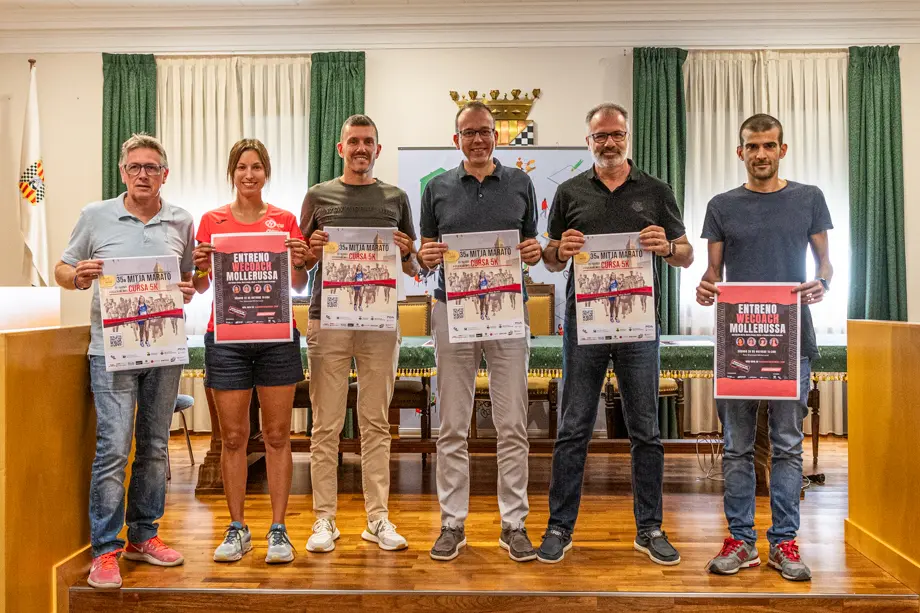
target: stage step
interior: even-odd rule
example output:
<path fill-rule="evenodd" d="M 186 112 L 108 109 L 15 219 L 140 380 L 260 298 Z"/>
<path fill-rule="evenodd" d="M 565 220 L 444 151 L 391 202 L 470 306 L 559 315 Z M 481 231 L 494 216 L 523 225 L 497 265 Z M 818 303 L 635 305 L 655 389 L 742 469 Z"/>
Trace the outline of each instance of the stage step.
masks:
<path fill-rule="evenodd" d="M 257 611 L 261 613 L 293 613 L 329 610 L 389 612 L 398 611 L 402 613 L 444 611 L 500 611 L 505 613 L 543 611 L 558 613 L 593 611 L 636 613 L 651 611 L 673 613 L 709 613 L 714 611 L 775 612 L 815 613 L 819 612 L 916 613 L 920 610 L 920 599 L 915 595 L 874 595 L 832 594 L 810 595 L 795 589 L 787 593 L 739 593 L 543 592 L 516 592 L 392 591 L 347 590 L 339 591 L 248 589 L 169 589 L 141 588 L 105 591 L 76 586 L 70 589 L 70 612 L 75 613 L 114 610 L 126 613 L 200 613 L 208 611 Z"/>

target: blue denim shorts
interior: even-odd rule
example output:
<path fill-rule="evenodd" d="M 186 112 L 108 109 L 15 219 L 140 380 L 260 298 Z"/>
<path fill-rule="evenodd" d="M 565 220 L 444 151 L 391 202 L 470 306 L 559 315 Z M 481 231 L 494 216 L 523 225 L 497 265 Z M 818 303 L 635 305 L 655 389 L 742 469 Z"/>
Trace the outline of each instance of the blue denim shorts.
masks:
<path fill-rule="evenodd" d="M 294 341 L 278 343 L 245 343 L 215 344 L 213 331 L 205 334 L 205 386 L 219 390 L 244 390 L 259 386 L 271 387 L 293 385 L 305 379 L 300 349 L 299 331 L 294 329 Z"/>

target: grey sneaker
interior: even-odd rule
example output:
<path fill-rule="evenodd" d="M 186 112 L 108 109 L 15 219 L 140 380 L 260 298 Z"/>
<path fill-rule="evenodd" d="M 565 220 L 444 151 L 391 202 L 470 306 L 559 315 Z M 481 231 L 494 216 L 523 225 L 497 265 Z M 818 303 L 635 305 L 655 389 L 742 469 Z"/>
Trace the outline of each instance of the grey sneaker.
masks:
<path fill-rule="evenodd" d="M 719 575 L 734 575 L 740 570 L 759 566 L 761 562 L 756 546 L 730 537 L 725 539 L 720 553 L 707 564 L 707 570 L 711 573 Z"/>
<path fill-rule="evenodd" d="M 439 537 L 430 551 L 430 557 L 435 560 L 444 561 L 451 561 L 459 555 L 459 549 L 463 547 L 467 544 L 464 527 L 458 527 L 454 528 L 447 526 L 442 526 L 441 533 Z"/>
<path fill-rule="evenodd" d="M 265 559 L 266 563 L 273 564 L 289 563 L 294 560 L 294 549 L 286 531 L 284 524 L 272 524 L 266 537 L 268 542 L 268 551 Z"/>
<path fill-rule="evenodd" d="M 784 541 L 776 545 L 770 545 L 770 551 L 768 564 L 780 572 L 782 577 L 791 581 L 809 581 L 811 578 L 811 572 L 808 566 L 801 560 L 797 544 L 795 540 Z"/>
<path fill-rule="evenodd" d="M 389 521 L 388 518 L 382 518 L 372 522 L 368 522 L 367 527 L 361 535 L 362 539 L 379 544 L 379 548 L 388 551 L 393 551 L 407 548 L 407 542 L 405 538 L 396 532 L 396 526 Z"/>
<path fill-rule="evenodd" d="M 659 529 L 656 529 L 638 534 L 634 542 L 634 549 L 647 555 L 654 562 L 658 564 L 667 566 L 676 565 L 681 561 L 680 556 L 676 549 L 669 542 L 666 533 Z"/>
<path fill-rule="evenodd" d="M 544 563 L 559 563 L 564 557 L 565 553 L 572 548 L 572 541 L 571 536 L 567 531 L 556 528 L 548 528 L 543 537 L 541 545 L 537 553 L 537 560 Z"/>
<path fill-rule="evenodd" d="M 527 534 L 526 528 L 522 527 L 518 529 L 503 528 L 499 540 L 499 546 L 509 552 L 509 556 L 513 561 L 520 562 L 530 561 L 536 559 L 537 555 Z"/>
<path fill-rule="evenodd" d="M 322 518 L 314 522 L 313 527 L 313 534 L 309 537 L 306 549 L 311 552 L 329 552 L 335 549 L 335 541 L 340 537 L 340 533 L 335 524 L 334 519 Z"/>
<path fill-rule="evenodd" d="M 216 549 L 213 556 L 213 560 L 217 562 L 232 562 L 240 560 L 245 553 L 249 552 L 252 548 L 250 530 L 238 522 L 232 522 L 226 530 L 223 542 Z"/>

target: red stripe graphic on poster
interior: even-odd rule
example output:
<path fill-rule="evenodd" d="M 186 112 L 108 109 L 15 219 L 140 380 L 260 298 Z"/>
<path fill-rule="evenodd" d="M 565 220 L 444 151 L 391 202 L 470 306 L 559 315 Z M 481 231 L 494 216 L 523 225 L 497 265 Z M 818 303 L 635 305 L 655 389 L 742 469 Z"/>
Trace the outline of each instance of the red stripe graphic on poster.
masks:
<path fill-rule="evenodd" d="M 797 283 L 720 283 L 716 306 L 716 339 L 714 373 L 715 398 L 744 399 L 797 399 L 799 394 L 800 322 L 800 295 L 794 292 Z"/>
<path fill-rule="evenodd" d="M 184 318 L 184 313 L 183 309 L 174 309 L 172 310 L 128 317 L 103 319 L 103 327 L 111 327 L 136 322 L 145 322 L 148 320 L 158 318 Z"/>
<path fill-rule="evenodd" d="M 521 293 L 522 289 L 521 284 L 512 284 L 510 285 L 505 285 L 473 290 L 447 293 L 448 300 L 453 300 L 466 297 L 481 295 L 498 292 L 508 292 Z"/>
<path fill-rule="evenodd" d="M 290 287 L 291 283 L 290 253 L 284 243 L 289 237 L 287 232 L 269 232 L 265 233 L 237 233 L 212 235 L 214 249 L 212 260 L 214 299 L 214 334 L 216 343 L 249 342 L 283 342 L 293 340 L 293 322 Z"/>

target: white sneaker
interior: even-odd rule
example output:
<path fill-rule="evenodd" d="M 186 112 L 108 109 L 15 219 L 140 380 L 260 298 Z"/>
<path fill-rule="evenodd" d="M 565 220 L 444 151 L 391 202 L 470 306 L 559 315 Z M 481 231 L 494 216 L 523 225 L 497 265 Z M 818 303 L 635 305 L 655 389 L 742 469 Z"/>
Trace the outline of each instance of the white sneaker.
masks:
<path fill-rule="evenodd" d="M 273 524 L 270 529 L 267 535 L 268 547 L 268 551 L 265 559 L 266 563 L 273 564 L 287 563 L 294 560 L 294 548 L 289 538 L 284 524 Z"/>
<path fill-rule="evenodd" d="M 367 523 L 367 528 L 361 535 L 362 539 L 377 543 L 381 549 L 389 551 L 399 550 L 407 548 L 407 542 L 405 538 L 396 532 L 396 526 L 390 522 L 387 518 L 382 518 L 376 521 Z"/>
<path fill-rule="evenodd" d="M 307 542 L 306 549 L 311 552 L 328 552 L 335 549 L 335 542 L 340 536 L 340 531 L 336 528 L 334 519 L 323 518 L 316 521 L 313 525 L 313 533 Z"/>
<path fill-rule="evenodd" d="M 240 560 L 245 553 L 249 552 L 252 548 L 250 532 L 248 526 L 244 527 L 237 522 L 232 522 L 225 532 L 225 536 L 223 541 L 216 549 L 213 556 L 213 560 L 217 562 L 232 562 Z"/>

